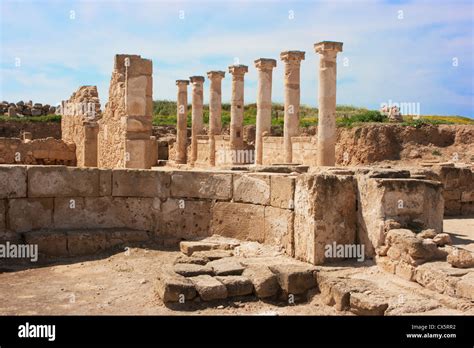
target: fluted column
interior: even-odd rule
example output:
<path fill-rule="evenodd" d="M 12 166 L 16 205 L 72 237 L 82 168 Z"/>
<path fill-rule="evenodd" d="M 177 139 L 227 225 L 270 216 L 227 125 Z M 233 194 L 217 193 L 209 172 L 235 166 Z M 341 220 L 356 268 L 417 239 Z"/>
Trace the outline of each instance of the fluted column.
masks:
<path fill-rule="evenodd" d="M 336 80 L 337 72 L 336 59 L 337 53 L 342 51 L 343 42 L 336 42 L 324 41 L 314 45 L 315 51 L 320 54 L 319 75 L 318 108 L 319 106 L 318 125 L 317 152 L 317 164 L 320 166 L 335 166 L 336 123 Z"/>
<path fill-rule="evenodd" d="M 261 58 L 254 62 L 258 72 L 257 104 L 256 130 L 255 147 L 256 156 L 255 157 L 255 164 L 262 164 L 263 156 L 263 137 L 264 133 L 270 134 L 271 128 L 271 114 L 272 102 L 271 98 L 272 88 L 272 72 L 274 67 L 276 67 L 276 60 Z"/>

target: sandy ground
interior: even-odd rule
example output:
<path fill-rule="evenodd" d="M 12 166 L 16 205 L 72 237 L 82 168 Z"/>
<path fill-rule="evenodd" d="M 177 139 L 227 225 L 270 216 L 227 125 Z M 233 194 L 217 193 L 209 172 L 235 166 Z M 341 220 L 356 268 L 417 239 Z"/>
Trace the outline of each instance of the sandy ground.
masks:
<path fill-rule="evenodd" d="M 315 291 L 311 294 L 309 302 L 291 305 L 275 302 L 264 302 L 253 297 L 216 302 L 211 304 L 191 302 L 186 304 L 164 305 L 154 291 L 154 286 L 157 270 L 164 264 L 172 263 L 179 252 L 170 250 L 157 250 L 138 248 L 134 248 L 113 254 L 102 255 L 98 258 L 66 259 L 57 263 L 35 268 L 23 269 L 19 267 L 14 270 L 0 269 L 0 315 L 183 315 L 221 315 L 225 314 L 240 315 L 352 315 L 347 312 L 338 312 L 333 308 L 322 303 L 320 295 Z M 405 302 L 393 310 L 391 314 L 468 314 L 448 297 L 423 288 L 417 284 L 383 272 L 370 263 L 360 267 L 343 270 L 353 278 L 369 279 L 396 298 L 411 298 L 416 306 Z M 474 219 L 445 219 L 445 230 L 453 234 L 455 243 L 474 251 Z M 333 271 L 328 266 L 327 271 Z"/>

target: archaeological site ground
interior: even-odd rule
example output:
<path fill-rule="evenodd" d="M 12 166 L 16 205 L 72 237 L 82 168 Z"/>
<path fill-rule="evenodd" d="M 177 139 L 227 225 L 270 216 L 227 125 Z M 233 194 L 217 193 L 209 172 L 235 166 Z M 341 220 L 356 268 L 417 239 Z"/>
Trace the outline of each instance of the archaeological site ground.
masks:
<path fill-rule="evenodd" d="M 80 24 L 87 35 L 103 35 L 98 21 L 127 18 L 122 38 L 94 46 L 77 61 L 65 42 L 55 41 L 62 53 L 53 47 L 42 55 L 64 54 L 66 60 L 37 65 L 12 39 L 30 46 L 26 33 L 6 19 L 18 10 L 49 25 L 37 3 L 2 2 L 2 56 L 0 124 L 0 346 L 12 344 L 68 342 L 74 321 L 96 333 L 102 322 L 113 321 L 121 333 L 138 326 L 149 328 L 145 336 L 180 318 L 202 321 L 183 340 L 190 343 L 199 332 L 223 338 L 230 324 L 237 340 L 249 340 L 242 325 L 248 325 L 254 336 L 258 320 L 279 317 L 261 340 L 271 342 L 287 327 L 286 317 L 296 318 L 307 326 L 351 331 L 338 342 L 370 342 L 360 332 L 376 331 L 374 338 L 419 344 L 472 344 L 472 317 L 474 313 L 474 118 L 472 32 L 450 45 L 466 45 L 467 56 L 447 54 L 442 86 L 454 86 L 455 93 L 432 88 L 428 67 L 417 70 L 416 80 L 388 73 L 385 53 L 368 54 L 362 41 L 371 41 L 358 29 L 337 20 L 337 25 L 318 16 L 326 24 L 305 30 L 294 29 L 300 17 L 309 26 L 305 11 L 358 11 L 345 2 L 273 3 L 234 2 L 230 8 L 214 2 L 200 4 L 207 12 L 188 3 L 154 2 L 72 2 L 67 5 L 44 0 L 57 27 L 48 29 L 52 40 L 62 37 L 61 25 L 80 42 L 82 34 L 67 26 Z M 410 15 L 425 11 L 423 3 L 358 3 L 374 16 L 384 16 L 395 32 L 402 21 L 415 31 Z M 266 28 L 244 29 L 248 41 L 239 40 L 228 12 L 234 5 L 235 17 L 251 26 L 251 7 L 261 15 L 280 8 L 282 19 Z M 442 5 L 448 19 L 472 25 L 473 3 L 457 2 Z M 144 26 L 153 31 L 159 20 L 170 25 L 155 36 L 141 35 Z M 196 30 L 211 34 L 197 44 L 187 39 Z M 388 33 L 386 51 L 403 41 L 401 32 L 395 39 Z M 388 64 L 399 71 L 410 64 L 397 57 Z M 170 45 L 168 36 L 176 35 L 190 45 Z M 220 7 L 227 24 L 208 14 Z M 435 23 L 444 23 L 440 12 L 427 10 Z M 259 35 L 273 30 L 281 35 L 268 41 Z M 205 316 L 217 329 L 206 328 Z M 300 342 L 286 335 L 282 342 Z M 230 34 L 230 44 L 220 30 Z M 43 87 L 34 81 L 40 74 Z M 364 325 L 362 316 L 372 317 Z M 379 87 L 368 86 L 364 79 Z"/>

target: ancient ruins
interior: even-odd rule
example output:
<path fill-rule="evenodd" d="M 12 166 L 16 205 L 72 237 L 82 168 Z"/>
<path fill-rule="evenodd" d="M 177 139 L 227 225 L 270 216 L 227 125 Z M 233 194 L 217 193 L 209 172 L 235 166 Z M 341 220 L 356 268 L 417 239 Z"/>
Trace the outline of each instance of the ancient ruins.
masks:
<path fill-rule="evenodd" d="M 271 86 L 277 59 L 257 58 L 253 67 L 232 64 L 227 71 L 216 70 L 177 80 L 177 118 L 175 138 L 165 142 L 154 134 L 152 123 L 153 107 L 153 62 L 138 55 L 116 55 L 106 104 L 102 112 L 96 86 L 82 86 L 61 104 L 61 139 L 31 139 L 31 134 L 25 134 L 23 139 L 0 138 L 0 239 L 1 243 L 37 245 L 41 261 L 86 257 L 110 251 L 129 252 L 135 246 L 149 248 L 158 266 L 148 280 L 157 299 L 173 310 L 183 313 L 194 305 L 203 303 L 210 309 L 243 297 L 255 300 L 264 299 L 290 305 L 318 300 L 330 314 L 386 315 L 435 313 L 474 314 L 474 255 L 472 233 L 461 238 L 447 232 L 444 220 L 446 216 L 468 217 L 474 215 L 474 188 L 473 165 L 468 161 L 424 163 L 409 166 L 358 164 L 353 162 L 353 150 L 338 141 L 336 122 L 336 100 L 337 54 L 343 50 L 342 42 L 323 41 L 315 44 L 314 49 L 319 58 L 318 81 L 319 122 L 316 135 L 302 134 L 300 128 L 300 68 L 306 53 L 302 51 L 283 51 L 279 57 L 284 69 L 284 86 Z M 258 72 L 257 113 L 254 141 L 249 141 L 243 124 L 245 75 L 252 67 Z M 272 87 L 284 89 L 284 124 L 282 137 L 272 134 Z M 230 130 L 224 133 L 222 121 L 222 79 L 232 80 Z M 204 99 L 209 92 L 209 123 L 204 122 Z M 26 267 L 23 263 L 9 260 L 3 268 Z M 7 313 L 16 303 L 10 298 L 0 310 Z M 472 133 L 471 129 L 463 133 L 472 151 Z M 7 282 L 11 273 L 0 273 L 1 283 Z M 188 99 L 191 103 L 191 127 L 188 126 Z M 400 113 L 386 109 L 396 121 Z"/>

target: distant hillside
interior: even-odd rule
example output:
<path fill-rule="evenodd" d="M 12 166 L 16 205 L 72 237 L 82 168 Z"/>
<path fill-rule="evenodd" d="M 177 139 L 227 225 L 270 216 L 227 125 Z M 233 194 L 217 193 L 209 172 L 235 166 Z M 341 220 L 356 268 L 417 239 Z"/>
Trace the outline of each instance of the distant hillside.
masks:
<path fill-rule="evenodd" d="M 336 108 L 336 114 L 338 126 L 350 127 L 361 123 L 370 122 L 388 122 L 387 118 L 379 113 L 379 111 L 345 105 L 338 105 Z M 154 101 L 154 110 L 153 125 L 176 125 L 176 102 L 163 100 Z M 410 125 L 417 126 L 424 123 L 435 124 L 470 124 L 474 125 L 474 120 L 466 117 L 458 116 L 423 116 L 418 121 L 409 116 L 404 116 L 404 125 Z M 318 122 L 318 109 L 302 105 L 300 108 L 300 123 L 301 127 L 315 126 Z M 272 125 L 276 126 L 283 125 L 284 113 L 284 105 L 275 103 L 272 106 Z M 244 125 L 255 125 L 257 109 L 255 103 L 245 105 L 244 114 Z M 222 103 L 222 117 L 223 125 L 228 125 L 230 122 L 230 104 Z M 208 124 L 209 114 L 208 105 L 204 105 L 204 122 Z M 188 109 L 188 126 L 191 127 L 191 107 L 189 104 Z"/>

